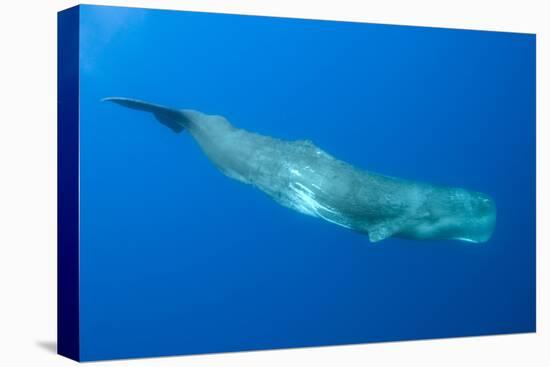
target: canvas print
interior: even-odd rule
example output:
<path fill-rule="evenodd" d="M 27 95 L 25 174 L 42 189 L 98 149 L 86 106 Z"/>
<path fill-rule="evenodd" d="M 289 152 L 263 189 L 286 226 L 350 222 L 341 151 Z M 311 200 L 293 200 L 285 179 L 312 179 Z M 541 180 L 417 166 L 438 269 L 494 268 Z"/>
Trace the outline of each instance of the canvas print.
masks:
<path fill-rule="evenodd" d="M 535 35 L 524 34 L 83 5 L 59 13 L 59 156 L 59 277 L 58 345 L 60 354 L 82 361 L 529 332 L 535 331 Z"/>

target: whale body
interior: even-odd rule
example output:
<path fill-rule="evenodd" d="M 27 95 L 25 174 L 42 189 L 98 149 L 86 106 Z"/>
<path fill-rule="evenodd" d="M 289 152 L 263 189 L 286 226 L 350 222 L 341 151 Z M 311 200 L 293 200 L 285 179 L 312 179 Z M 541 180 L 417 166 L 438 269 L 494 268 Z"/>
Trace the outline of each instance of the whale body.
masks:
<path fill-rule="evenodd" d="M 360 169 L 335 158 L 307 140 L 287 141 L 262 135 L 236 128 L 224 116 L 210 115 L 195 110 L 175 109 L 130 98 L 110 97 L 102 99 L 130 108 L 152 113 L 158 121 L 177 133 L 184 131 L 189 132 L 206 155 L 223 174 L 244 183 L 253 185 L 267 194 L 281 205 L 367 235 L 372 243 L 391 237 L 422 240 L 433 239 L 450 239 L 478 243 L 486 242 L 492 236 L 496 219 L 496 205 L 488 195 L 460 188 L 439 186 L 392 177 Z"/>

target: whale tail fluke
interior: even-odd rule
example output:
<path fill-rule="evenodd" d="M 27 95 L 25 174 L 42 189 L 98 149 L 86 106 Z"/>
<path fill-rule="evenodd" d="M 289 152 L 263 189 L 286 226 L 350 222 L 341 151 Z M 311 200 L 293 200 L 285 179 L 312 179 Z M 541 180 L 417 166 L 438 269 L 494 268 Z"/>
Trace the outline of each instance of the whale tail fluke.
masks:
<path fill-rule="evenodd" d="M 186 116 L 185 112 L 175 109 L 135 99 L 122 97 L 106 97 L 101 100 L 115 103 L 132 109 L 149 112 L 153 114 L 159 122 L 168 127 L 175 132 L 179 133 L 184 130 L 186 126 L 190 123 L 188 116 Z"/>

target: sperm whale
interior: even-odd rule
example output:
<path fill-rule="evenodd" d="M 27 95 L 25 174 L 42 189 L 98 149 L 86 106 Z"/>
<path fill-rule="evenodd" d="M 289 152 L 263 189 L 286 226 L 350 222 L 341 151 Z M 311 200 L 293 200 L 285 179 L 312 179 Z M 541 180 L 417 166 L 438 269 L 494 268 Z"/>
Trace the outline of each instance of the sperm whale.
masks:
<path fill-rule="evenodd" d="M 135 99 L 119 97 L 109 97 L 103 99 L 129 108 L 152 113 L 158 121 L 176 133 L 187 131 L 214 165 L 226 176 L 258 188 L 280 204 L 304 214 L 324 219 L 328 222 L 368 235 L 370 242 L 376 242 L 392 237 L 421 240 L 444 239 L 481 243 L 489 240 L 494 230 L 496 219 L 496 205 L 489 195 L 461 188 L 441 186 L 392 177 L 360 169 L 335 158 L 308 140 L 287 141 L 262 135 L 235 127 L 224 117 L 187 109 L 176 109 Z"/>

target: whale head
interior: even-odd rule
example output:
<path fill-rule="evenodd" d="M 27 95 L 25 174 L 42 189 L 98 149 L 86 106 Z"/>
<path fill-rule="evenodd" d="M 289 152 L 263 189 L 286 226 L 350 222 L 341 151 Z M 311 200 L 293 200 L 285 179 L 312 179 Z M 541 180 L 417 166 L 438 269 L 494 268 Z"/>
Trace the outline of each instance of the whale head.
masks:
<path fill-rule="evenodd" d="M 430 210 L 432 218 L 437 218 L 433 224 L 434 238 L 452 239 L 475 243 L 482 243 L 488 241 L 491 237 L 493 233 L 496 221 L 496 206 L 494 200 L 486 194 L 481 193 L 458 188 L 443 189 L 438 195 L 438 199 L 431 202 L 431 206 Z"/>
<path fill-rule="evenodd" d="M 406 237 L 420 239 L 451 239 L 475 243 L 482 243 L 488 241 L 493 233 L 496 221 L 496 208 L 494 200 L 485 194 L 458 188 L 435 188 L 426 198 L 416 218 L 400 234 Z"/>

